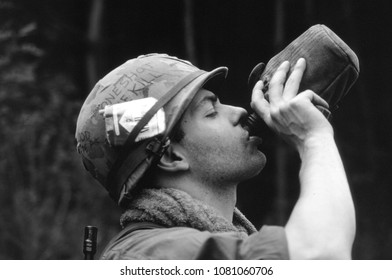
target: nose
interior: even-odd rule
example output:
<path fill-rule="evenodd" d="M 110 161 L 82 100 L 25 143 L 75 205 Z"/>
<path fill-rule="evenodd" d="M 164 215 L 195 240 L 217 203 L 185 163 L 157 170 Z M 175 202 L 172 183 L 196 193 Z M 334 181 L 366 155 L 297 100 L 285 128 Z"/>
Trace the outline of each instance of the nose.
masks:
<path fill-rule="evenodd" d="M 235 126 L 239 124 L 242 124 L 246 119 L 248 115 L 247 111 L 243 108 L 242 107 L 230 106 L 228 104 L 230 120 L 233 124 Z"/>

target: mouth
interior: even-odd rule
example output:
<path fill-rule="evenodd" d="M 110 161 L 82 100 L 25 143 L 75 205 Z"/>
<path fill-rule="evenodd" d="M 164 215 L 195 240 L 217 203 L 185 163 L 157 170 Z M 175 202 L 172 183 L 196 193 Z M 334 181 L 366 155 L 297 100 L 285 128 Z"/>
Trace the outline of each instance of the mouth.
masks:
<path fill-rule="evenodd" d="M 256 146 L 258 147 L 261 146 L 263 141 L 261 137 L 255 136 L 250 136 L 248 139 L 248 141 L 252 143 Z"/>

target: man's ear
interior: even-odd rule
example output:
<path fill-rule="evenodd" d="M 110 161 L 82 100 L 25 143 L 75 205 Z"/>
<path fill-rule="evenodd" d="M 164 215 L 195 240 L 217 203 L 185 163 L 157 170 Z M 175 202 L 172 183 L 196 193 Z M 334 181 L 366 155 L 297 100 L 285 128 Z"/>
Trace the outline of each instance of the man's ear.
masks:
<path fill-rule="evenodd" d="M 184 152 L 182 146 L 177 143 L 171 143 L 159 161 L 157 165 L 158 168 L 165 171 L 170 172 L 185 171 L 189 169 L 189 164 L 186 157 Z"/>

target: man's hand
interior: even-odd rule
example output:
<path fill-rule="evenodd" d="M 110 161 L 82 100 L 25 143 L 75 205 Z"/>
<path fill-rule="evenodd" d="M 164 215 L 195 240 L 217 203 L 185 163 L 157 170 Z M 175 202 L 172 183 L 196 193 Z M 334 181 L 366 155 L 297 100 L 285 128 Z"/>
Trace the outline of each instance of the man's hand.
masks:
<path fill-rule="evenodd" d="M 314 105 L 319 105 L 328 108 L 328 103 L 323 99 L 311 90 L 307 90 L 300 93 L 298 91 L 302 77 L 306 67 L 305 59 L 300 58 L 296 64 L 291 74 L 287 80 L 287 76 L 290 66 L 288 61 L 282 63 L 273 76 L 270 82 L 268 92 L 269 98 L 269 102 L 266 100 L 262 91 L 263 86 L 263 82 L 259 81 L 253 89 L 251 107 L 265 122 L 268 126 L 280 135 L 289 143 L 295 146 L 301 152 L 308 141 L 316 137 L 325 137 L 325 135 L 333 135 L 333 130 L 331 125 L 319 110 Z"/>
<path fill-rule="evenodd" d="M 263 85 L 261 81 L 255 85 L 252 96 L 252 109 L 263 118 L 267 125 L 296 147 L 300 154 L 301 159 L 300 180 L 300 194 L 287 223 L 285 227 L 290 255 L 292 259 L 349 259 L 355 234 L 355 212 L 349 187 L 341 159 L 333 137 L 333 130 L 331 125 L 315 105 L 320 105 L 328 108 L 327 102 L 309 89 L 298 94 L 299 85 L 306 66 L 304 59 L 299 59 L 286 82 L 287 74 L 289 70 L 289 63 L 285 62 L 279 67 L 270 81 L 269 90 L 269 103 L 264 97 L 262 90 Z"/>

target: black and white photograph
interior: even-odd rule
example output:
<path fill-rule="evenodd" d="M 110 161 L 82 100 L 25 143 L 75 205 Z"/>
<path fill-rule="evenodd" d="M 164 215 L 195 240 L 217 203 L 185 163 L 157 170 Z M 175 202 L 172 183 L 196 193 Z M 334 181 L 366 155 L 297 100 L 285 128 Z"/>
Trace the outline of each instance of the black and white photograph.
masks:
<path fill-rule="evenodd" d="M 272 260 L 392 260 L 392 6 L 389 1 L 341 0 L 131 0 L 0 0 L 0 260 Z M 209 270 L 211 277 L 241 275 L 245 270 L 240 267 L 228 269 L 214 267 Z M 245 271 L 262 277 L 273 275 L 272 267 L 251 267 Z M 136 275 L 129 262 L 121 273 Z"/>

